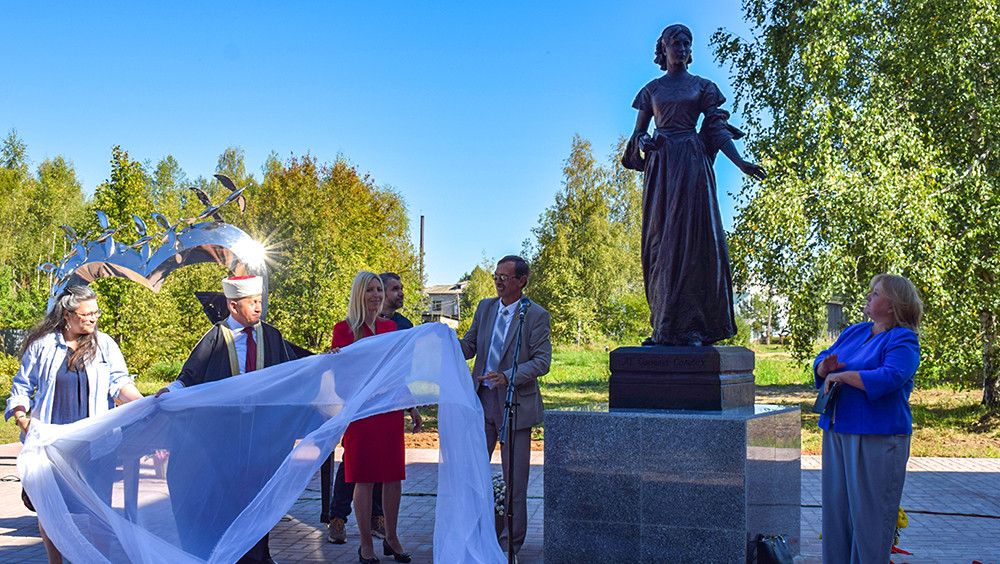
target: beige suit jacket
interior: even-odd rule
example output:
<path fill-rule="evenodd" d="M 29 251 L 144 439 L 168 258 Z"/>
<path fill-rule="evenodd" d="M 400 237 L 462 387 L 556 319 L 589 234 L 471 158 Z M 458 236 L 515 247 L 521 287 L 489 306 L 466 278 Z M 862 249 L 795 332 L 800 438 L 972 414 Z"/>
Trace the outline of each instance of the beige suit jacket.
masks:
<path fill-rule="evenodd" d="M 531 301 L 526 310 L 521 335 L 517 372 L 514 383 L 519 405 L 516 429 L 529 428 L 543 422 L 543 407 L 537 379 L 548 373 L 551 361 L 550 314 L 537 303 Z M 477 391 L 481 384 L 478 379 L 484 372 L 497 314 L 499 298 L 490 298 L 480 301 L 469 329 L 459 341 L 466 359 L 476 356 L 472 374 Z M 501 354 L 499 369 L 510 380 L 519 321 L 516 312 L 508 330 Z"/>

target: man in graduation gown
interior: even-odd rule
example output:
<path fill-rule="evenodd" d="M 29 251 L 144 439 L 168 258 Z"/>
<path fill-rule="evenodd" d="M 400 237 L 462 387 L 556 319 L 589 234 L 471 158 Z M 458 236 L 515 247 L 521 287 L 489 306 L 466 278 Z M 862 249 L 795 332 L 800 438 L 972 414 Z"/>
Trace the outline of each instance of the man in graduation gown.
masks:
<path fill-rule="evenodd" d="M 214 325 L 195 346 L 176 380 L 157 394 L 220 380 L 295 359 L 295 355 L 275 327 L 261 321 L 263 279 L 257 275 L 225 278 L 222 283 L 230 316 Z M 200 521 L 204 528 L 193 528 L 177 524 L 182 547 L 195 554 L 206 558 L 214 543 L 210 535 L 203 534 L 213 523 L 220 522 L 213 498 L 238 496 L 251 498 L 256 492 L 253 486 L 273 473 L 273 469 L 259 467 L 253 457 L 252 446 L 257 441 L 267 440 L 266 431 L 246 422 L 246 418 L 252 418 L 255 413 L 241 410 L 232 414 L 232 429 L 240 429 L 240 436 L 222 436 L 218 433 L 199 433 L 198 422 L 192 419 L 189 433 L 177 453 L 172 453 L 167 476 L 169 485 L 171 478 L 188 480 L 197 473 L 196 466 L 199 462 L 198 452 L 228 453 L 237 460 L 249 488 L 237 483 L 206 484 L 199 496 L 172 496 L 171 502 L 178 519 Z M 267 564 L 275 562 L 270 557 L 267 534 L 238 562 L 242 564 Z M 199 534 L 185 533 L 190 528 Z"/>

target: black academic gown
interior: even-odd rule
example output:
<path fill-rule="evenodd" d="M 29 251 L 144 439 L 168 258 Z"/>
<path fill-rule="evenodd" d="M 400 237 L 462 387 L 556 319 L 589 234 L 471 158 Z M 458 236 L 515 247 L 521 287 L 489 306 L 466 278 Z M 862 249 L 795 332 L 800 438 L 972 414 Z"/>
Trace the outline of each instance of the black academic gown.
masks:
<path fill-rule="evenodd" d="M 228 321 L 223 320 L 211 328 L 195 346 L 177 378 L 186 387 L 231 377 L 231 371 L 227 346 L 220 327 Z M 262 323 L 265 368 L 297 358 L 277 329 L 266 323 Z"/>
<path fill-rule="evenodd" d="M 171 454 L 167 478 L 169 486 L 172 477 L 196 475 L 196 467 L 203 463 L 209 451 L 217 456 L 221 453 L 232 462 L 232 467 L 240 475 L 211 484 L 205 483 L 199 494 L 185 499 L 171 498 L 176 517 L 196 520 L 202 533 L 206 529 L 218 529 L 215 539 L 224 532 L 224 525 L 235 516 L 222 516 L 217 513 L 212 499 L 243 498 L 248 501 L 255 496 L 260 486 L 272 475 L 276 468 L 264 467 L 254 459 L 252 445 L 268 440 L 266 428 L 254 425 L 249 419 L 255 417 L 255 409 L 230 409 L 231 433 L 209 433 L 198 423 L 198 412 L 186 416 L 189 420 L 185 430 L 178 438 L 182 443 Z M 211 328 L 195 346 L 177 378 L 186 387 L 221 380 L 232 376 L 229 353 L 221 327 L 228 322 L 223 320 Z M 297 358 L 278 330 L 270 325 L 262 323 L 263 341 L 256 344 L 264 349 L 264 368 Z M 257 564 L 270 562 L 267 534 L 238 561 L 243 564 Z M 198 542 L 181 534 L 179 539 L 186 550 L 204 558 L 208 557 L 213 545 Z"/>

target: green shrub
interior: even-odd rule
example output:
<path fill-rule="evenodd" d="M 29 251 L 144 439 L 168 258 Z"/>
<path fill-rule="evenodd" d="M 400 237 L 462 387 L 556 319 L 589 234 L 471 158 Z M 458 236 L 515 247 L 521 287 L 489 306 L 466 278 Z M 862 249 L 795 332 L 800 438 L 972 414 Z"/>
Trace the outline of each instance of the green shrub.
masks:
<path fill-rule="evenodd" d="M 6 354 L 0 353 L 0 396 L 9 396 L 11 389 L 12 380 L 18 369 L 20 363 L 16 357 Z"/>
<path fill-rule="evenodd" d="M 750 337 L 751 329 L 749 324 L 741 316 L 736 316 L 735 319 L 736 320 L 737 332 L 734 336 L 719 342 L 715 345 L 722 346 L 738 346 L 749 347 L 750 343 Z"/>
<path fill-rule="evenodd" d="M 183 366 L 183 361 L 178 361 L 174 361 L 159 363 L 153 365 L 138 378 L 143 381 L 173 381 L 180 372 Z"/>

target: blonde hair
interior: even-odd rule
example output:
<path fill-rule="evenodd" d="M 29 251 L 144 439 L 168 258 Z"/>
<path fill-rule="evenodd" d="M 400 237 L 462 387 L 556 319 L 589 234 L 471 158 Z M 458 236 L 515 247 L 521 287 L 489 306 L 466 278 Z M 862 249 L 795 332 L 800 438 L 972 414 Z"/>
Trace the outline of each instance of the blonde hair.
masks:
<path fill-rule="evenodd" d="M 882 291 L 892 304 L 895 321 L 894 326 L 905 327 L 917 333 L 923 312 L 923 304 L 920 296 L 914 284 L 902 276 L 887 274 L 878 274 L 871 279 L 870 286 L 872 290 L 880 283 L 882 284 Z"/>
<path fill-rule="evenodd" d="M 347 321 L 356 341 L 361 338 L 366 314 L 365 293 L 368 286 L 373 279 L 378 281 L 379 285 L 383 287 L 383 296 L 382 300 L 384 303 L 384 287 L 381 278 L 373 272 L 365 271 L 360 271 L 353 280 L 349 299 Z M 378 306 L 381 312 L 382 303 Z"/>

